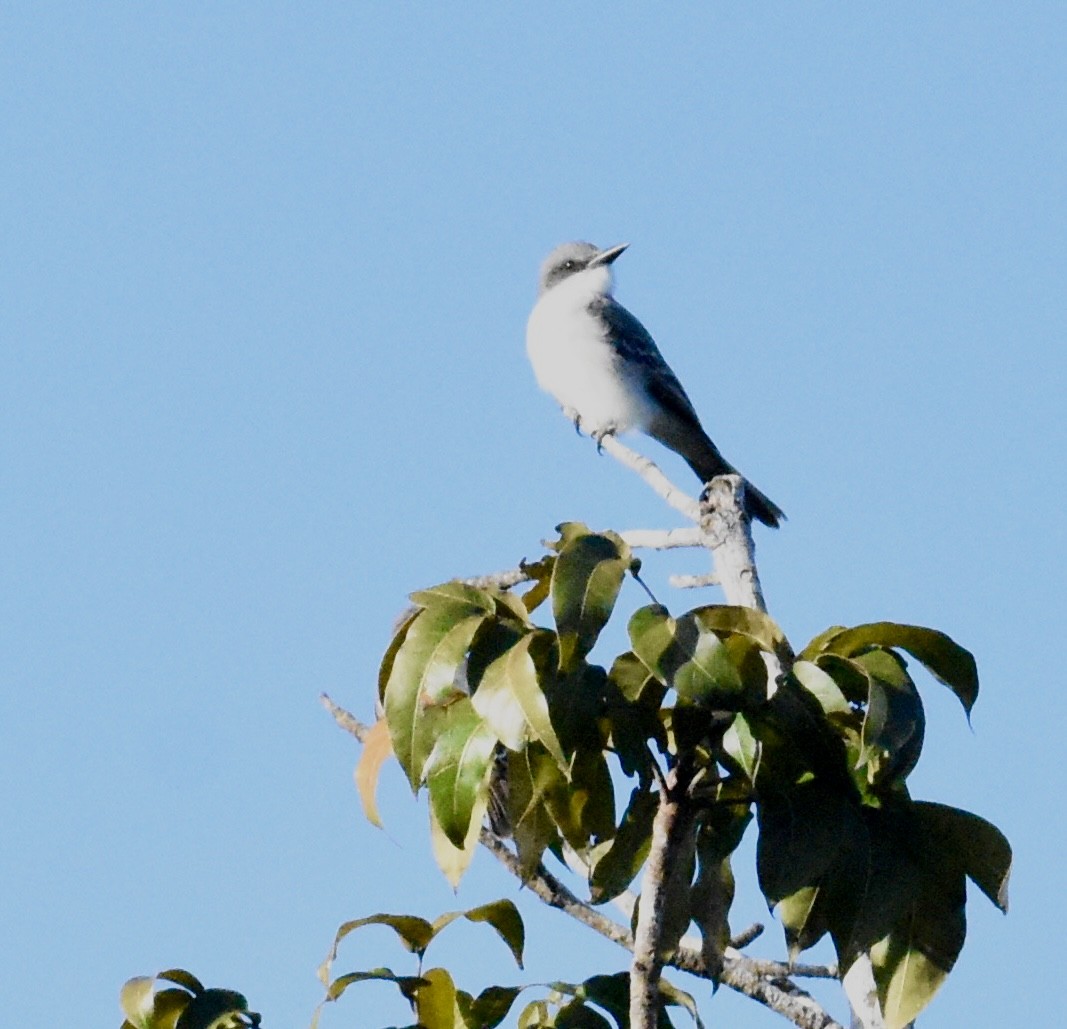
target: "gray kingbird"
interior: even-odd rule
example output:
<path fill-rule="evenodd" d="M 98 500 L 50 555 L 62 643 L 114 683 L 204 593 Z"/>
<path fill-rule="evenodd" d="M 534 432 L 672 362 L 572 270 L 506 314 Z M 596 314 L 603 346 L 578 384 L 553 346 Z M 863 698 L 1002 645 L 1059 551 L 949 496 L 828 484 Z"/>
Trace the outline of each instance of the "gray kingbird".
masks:
<path fill-rule="evenodd" d="M 587 242 L 570 242 L 553 249 L 541 267 L 539 295 L 527 324 L 527 352 L 539 385 L 554 397 L 578 430 L 586 432 L 599 442 L 607 435 L 637 428 L 680 455 L 703 483 L 717 476 L 735 472 L 703 429 L 691 401 L 644 326 L 613 298 L 612 264 L 629 245 L 623 244 L 602 250 Z M 774 528 L 785 517 L 782 511 L 755 487 L 746 482 L 746 506 L 748 515 Z"/>

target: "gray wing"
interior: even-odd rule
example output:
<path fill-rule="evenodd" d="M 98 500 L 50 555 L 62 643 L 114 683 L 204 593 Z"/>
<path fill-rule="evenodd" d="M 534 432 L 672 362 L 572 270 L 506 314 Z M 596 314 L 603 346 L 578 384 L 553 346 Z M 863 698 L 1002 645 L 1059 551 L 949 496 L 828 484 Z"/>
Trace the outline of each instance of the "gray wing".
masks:
<path fill-rule="evenodd" d="M 664 359 L 650 334 L 635 316 L 611 298 L 605 298 L 593 306 L 593 312 L 603 319 L 608 327 L 611 340 L 623 360 L 633 365 L 643 366 L 646 370 L 645 385 L 651 398 L 663 407 L 667 413 L 693 426 L 700 428 L 700 422 L 692 403 L 678 379 Z"/>

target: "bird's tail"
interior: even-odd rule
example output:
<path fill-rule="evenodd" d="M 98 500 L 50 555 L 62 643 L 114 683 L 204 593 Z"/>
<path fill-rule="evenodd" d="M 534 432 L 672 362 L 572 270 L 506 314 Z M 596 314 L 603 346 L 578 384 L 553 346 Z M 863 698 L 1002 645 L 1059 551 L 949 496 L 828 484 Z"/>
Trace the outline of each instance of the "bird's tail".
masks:
<path fill-rule="evenodd" d="M 681 455 L 702 482 L 706 483 L 717 476 L 725 474 L 737 474 L 736 469 L 724 458 L 715 445 L 702 431 L 699 436 L 691 432 L 683 434 L 672 434 L 669 440 L 663 432 L 655 434 L 660 441 Z M 750 518 L 755 519 L 772 528 L 777 528 L 786 517 L 781 509 L 746 479 L 745 484 L 745 508 Z"/>

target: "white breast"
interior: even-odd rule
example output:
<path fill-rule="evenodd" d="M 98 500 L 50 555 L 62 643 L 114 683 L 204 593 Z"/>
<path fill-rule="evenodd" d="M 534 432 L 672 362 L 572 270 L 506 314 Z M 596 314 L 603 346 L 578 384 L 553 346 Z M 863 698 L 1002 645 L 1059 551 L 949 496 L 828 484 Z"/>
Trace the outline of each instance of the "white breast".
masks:
<path fill-rule="evenodd" d="M 527 327 L 527 353 L 539 385 L 556 399 L 570 418 L 580 418 L 582 430 L 590 434 L 608 431 L 623 431 L 646 424 L 651 412 L 643 385 L 620 361 L 604 334 L 602 323 L 588 311 L 590 302 L 609 288 L 610 281 L 607 268 L 594 268 L 571 276 L 542 295 L 530 315 Z"/>

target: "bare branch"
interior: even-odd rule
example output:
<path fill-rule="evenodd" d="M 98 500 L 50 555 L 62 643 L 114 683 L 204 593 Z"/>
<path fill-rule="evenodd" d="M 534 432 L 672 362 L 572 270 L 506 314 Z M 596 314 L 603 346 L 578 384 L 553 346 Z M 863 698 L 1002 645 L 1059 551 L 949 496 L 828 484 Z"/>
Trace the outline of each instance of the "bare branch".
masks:
<path fill-rule="evenodd" d="M 630 974 L 630 1002 L 629 1019 L 631 1029 L 657 1029 L 659 1010 L 659 983 L 662 966 L 662 950 L 672 869 L 686 864 L 680 858 L 685 849 L 693 846 L 695 813 L 688 795 L 692 771 L 685 765 L 679 764 L 668 773 L 666 784 L 659 789 L 659 806 L 652 825 L 651 845 L 642 880 L 642 901 L 639 907 Z"/>
<path fill-rule="evenodd" d="M 527 581 L 531 581 L 533 577 L 522 567 L 484 575 L 465 578 L 458 580 L 468 585 L 482 589 L 495 587 L 502 589 L 506 589 Z"/>
<path fill-rule="evenodd" d="M 887 1029 L 878 998 L 872 963 L 868 954 L 861 954 L 849 968 L 842 979 L 843 987 L 852 1009 L 855 1024 L 862 1029 Z"/>
<path fill-rule="evenodd" d="M 495 833 L 483 828 L 478 839 L 508 870 L 545 903 L 564 912 L 611 941 L 631 951 L 633 944 L 632 936 L 628 928 L 608 918 L 575 896 L 563 883 L 540 864 L 531 876 L 524 875 L 519 859 Z"/>
<path fill-rule="evenodd" d="M 662 550 L 669 549 L 699 547 L 704 546 L 703 535 L 697 527 L 682 527 L 666 530 L 628 530 L 620 533 L 621 538 L 632 548 Z"/>
<path fill-rule="evenodd" d="M 729 946 L 734 949 L 739 951 L 753 942 L 765 932 L 765 927 L 760 923 L 753 923 L 752 925 L 731 938 Z"/>
<path fill-rule="evenodd" d="M 748 518 L 744 514 L 744 481 L 740 475 L 732 474 L 717 477 L 708 484 L 701 498 L 700 511 L 700 524 L 706 545 L 712 554 L 715 573 L 729 604 L 748 607 L 766 612 L 766 607 L 755 563 L 755 549 Z"/>
<path fill-rule="evenodd" d="M 670 481 L 654 462 L 625 446 L 614 435 L 606 435 L 600 442 L 600 447 L 627 467 L 636 472 L 665 502 L 694 523 L 698 522 L 700 515 L 699 504 Z"/>
<path fill-rule="evenodd" d="M 324 691 L 320 696 L 320 702 L 333 717 L 338 726 L 355 737 L 361 743 L 365 741 L 366 735 L 369 731 L 369 727 L 357 719 L 350 713 L 335 703 Z"/>
<path fill-rule="evenodd" d="M 707 573 L 702 575 L 683 575 L 679 574 L 670 576 L 669 583 L 672 587 L 680 589 L 688 589 L 703 588 L 721 584 L 717 576 L 713 573 Z"/>

